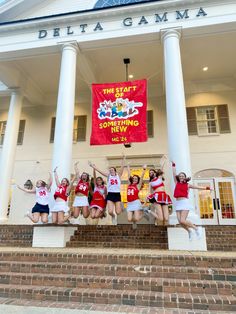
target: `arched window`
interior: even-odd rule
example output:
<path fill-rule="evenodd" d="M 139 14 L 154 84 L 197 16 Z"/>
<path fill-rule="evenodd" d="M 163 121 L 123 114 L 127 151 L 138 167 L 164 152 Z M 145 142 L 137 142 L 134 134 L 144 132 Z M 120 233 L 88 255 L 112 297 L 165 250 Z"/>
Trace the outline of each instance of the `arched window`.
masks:
<path fill-rule="evenodd" d="M 98 0 L 95 5 L 94 8 L 103 8 L 115 6 L 129 4 L 133 3 L 146 2 L 150 0 Z"/>
<path fill-rule="evenodd" d="M 202 170 L 196 173 L 194 176 L 195 179 L 206 178 L 211 178 L 228 177 L 234 177 L 234 174 L 226 170 L 220 169 L 216 169 L 212 168 L 214 169 L 208 169 Z"/>

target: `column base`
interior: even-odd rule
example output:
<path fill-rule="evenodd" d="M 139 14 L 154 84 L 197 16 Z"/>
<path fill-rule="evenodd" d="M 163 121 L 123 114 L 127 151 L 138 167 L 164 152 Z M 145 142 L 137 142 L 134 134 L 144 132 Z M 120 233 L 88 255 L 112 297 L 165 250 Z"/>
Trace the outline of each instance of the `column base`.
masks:
<path fill-rule="evenodd" d="M 0 217 L 0 224 L 8 224 L 9 220 L 10 219 L 6 218 Z"/>
<path fill-rule="evenodd" d="M 56 248 L 61 248 L 66 246 L 66 244 L 70 239 L 77 227 L 49 226 L 35 226 L 33 232 L 33 240 L 32 247 Z"/>
<path fill-rule="evenodd" d="M 202 235 L 201 239 L 197 239 L 195 236 L 191 242 L 189 239 L 188 232 L 182 228 L 180 227 L 169 227 L 167 228 L 168 238 L 168 246 L 169 250 L 177 250 L 198 251 L 207 251 L 206 237 L 205 232 L 205 228 L 202 228 Z"/>

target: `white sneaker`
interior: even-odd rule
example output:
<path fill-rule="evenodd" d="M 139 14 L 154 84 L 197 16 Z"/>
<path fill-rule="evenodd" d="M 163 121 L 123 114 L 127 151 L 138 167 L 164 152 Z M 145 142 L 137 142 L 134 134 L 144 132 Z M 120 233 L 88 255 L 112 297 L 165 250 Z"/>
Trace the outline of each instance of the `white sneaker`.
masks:
<path fill-rule="evenodd" d="M 201 226 L 198 226 L 195 232 L 196 232 L 197 238 L 198 240 L 201 239 L 203 231 Z"/>
<path fill-rule="evenodd" d="M 194 236 L 194 232 L 193 229 L 189 229 L 188 233 L 189 237 L 189 241 L 192 241 Z"/>
<path fill-rule="evenodd" d="M 113 225 L 117 225 L 117 216 L 115 213 L 113 217 L 112 215 L 112 223 Z"/>

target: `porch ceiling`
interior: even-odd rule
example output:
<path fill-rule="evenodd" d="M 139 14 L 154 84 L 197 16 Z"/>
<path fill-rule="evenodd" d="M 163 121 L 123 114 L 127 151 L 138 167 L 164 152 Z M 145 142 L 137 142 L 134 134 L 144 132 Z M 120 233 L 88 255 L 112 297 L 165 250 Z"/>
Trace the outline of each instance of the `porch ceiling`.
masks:
<path fill-rule="evenodd" d="M 163 57 L 162 47 L 159 41 L 152 41 L 140 44 L 136 44 L 116 45 L 115 40 L 114 43 L 106 47 L 86 50 L 82 50 L 83 55 L 85 56 L 98 83 L 118 81 L 125 81 L 125 67 L 123 63 L 123 58 L 130 58 L 131 62 L 129 68 L 129 73 L 134 75 L 134 79 L 147 78 L 149 83 L 149 94 L 160 96 L 164 92 Z M 236 89 L 236 40 L 235 42 L 236 32 L 220 34 L 191 38 L 185 38 L 181 39 L 181 52 L 183 67 L 184 78 L 185 82 L 194 84 L 206 82 L 211 82 L 216 85 L 223 84 L 226 89 Z M 60 67 L 60 53 L 52 54 L 22 59 L 14 61 L 14 65 L 25 73 L 28 79 L 32 80 L 39 90 L 45 95 L 56 95 L 58 87 Z M 80 65 L 78 61 L 77 72 L 77 95 L 79 100 L 81 94 L 90 101 L 90 85 L 86 83 L 80 72 Z M 208 66 L 208 71 L 204 72 L 202 70 L 204 66 Z M 11 62 L 10 61 L 3 63 L 7 66 L 11 66 Z"/>

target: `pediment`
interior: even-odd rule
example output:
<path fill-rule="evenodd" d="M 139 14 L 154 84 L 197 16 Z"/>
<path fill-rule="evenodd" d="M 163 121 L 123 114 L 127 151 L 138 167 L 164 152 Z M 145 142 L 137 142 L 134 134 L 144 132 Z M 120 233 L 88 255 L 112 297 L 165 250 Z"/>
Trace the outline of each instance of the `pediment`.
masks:
<path fill-rule="evenodd" d="M 72 12 L 75 12 L 93 9 L 98 0 L 91 0 L 87 1 L 83 0 L 36 0 L 32 1 L 24 0 L 8 0 L 0 6 L 0 23 L 4 22 L 41 17 L 42 17 L 60 14 Z"/>

